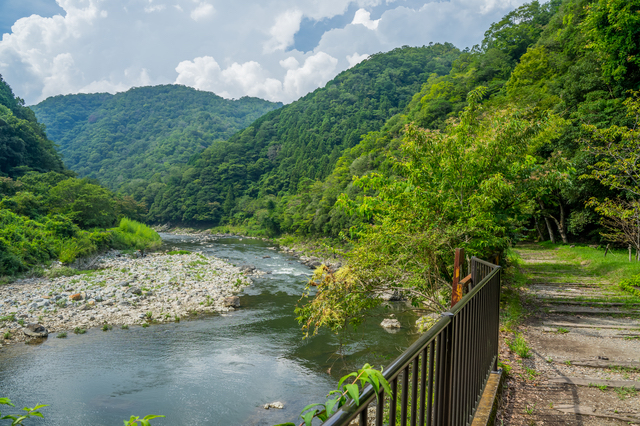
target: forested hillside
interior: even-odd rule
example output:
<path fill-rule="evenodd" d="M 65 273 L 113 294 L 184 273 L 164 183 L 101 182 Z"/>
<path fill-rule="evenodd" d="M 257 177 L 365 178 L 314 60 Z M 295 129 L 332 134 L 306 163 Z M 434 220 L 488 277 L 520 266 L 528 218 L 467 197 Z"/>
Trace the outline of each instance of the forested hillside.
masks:
<path fill-rule="evenodd" d="M 203 221 L 213 225 L 230 219 L 239 220 L 251 216 L 264 204 L 269 208 L 273 207 L 277 197 L 295 193 L 315 180 L 321 180 L 330 174 L 343 151 L 356 145 L 364 134 L 377 130 L 392 116 L 404 109 L 414 94 L 431 77 L 448 74 L 453 61 L 461 54 L 452 44 L 437 44 L 418 48 L 405 47 L 376 55 L 337 76 L 325 86 L 282 108 L 266 115 L 228 140 L 217 142 L 203 152 L 180 174 L 175 174 L 162 182 L 140 187 L 133 192 L 136 198 L 145 200 L 150 206 L 150 219 L 154 221 L 190 222 Z"/>
<path fill-rule="evenodd" d="M 177 85 L 158 86 L 134 88 L 126 92 L 113 95 L 105 93 L 68 95 L 51 97 L 32 107 L 39 121 L 45 124 L 49 138 L 57 143 L 66 165 L 81 176 L 98 179 L 101 183 L 113 189 L 123 189 L 139 180 L 161 179 L 188 162 L 189 158 L 205 149 L 217 140 L 226 139 L 253 122 L 268 111 L 278 108 L 281 104 L 247 97 L 237 100 L 224 99 L 212 93 Z"/>
<path fill-rule="evenodd" d="M 71 262 L 78 257 L 111 247 L 122 248 L 143 248 L 157 246 L 160 240 L 155 232 L 143 225 L 128 219 L 143 219 L 146 209 L 130 197 L 119 196 L 90 180 L 76 178 L 74 173 L 65 168 L 51 140 L 47 138 L 42 125 L 38 123 L 32 110 L 23 106 L 22 100 L 14 96 L 12 90 L 0 76 L 0 283 L 4 282 L 5 276 L 27 271 L 54 260 Z"/>
<path fill-rule="evenodd" d="M 43 126 L 38 123 L 32 110 L 23 106 L 24 102 L 19 98 L 15 97 L 11 89 L 0 76 L 0 176 L 7 176 L 12 177 L 31 170 L 44 172 L 49 171 L 64 171 L 64 166 L 55 149 L 54 145 L 47 137 Z"/>
<path fill-rule="evenodd" d="M 323 326 L 339 331 L 349 324 L 358 324 L 369 309 L 382 303 L 368 295 L 392 289 L 403 291 L 415 305 L 426 303 L 436 310 L 445 309 L 449 298 L 453 247 L 465 247 L 469 256 L 493 257 L 527 236 L 545 240 L 602 242 L 640 251 L 640 129 L 640 1 L 566 0 L 524 5 L 490 28 L 482 45 L 460 56 L 448 75 L 429 79 L 403 113 L 390 119 L 381 131 L 369 133 L 359 145 L 344 153 L 331 177 L 288 200 L 283 197 L 270 216 L 281 228 L 302 233 L 340 235 L 352 244 L 347 267 L 337 271 L 319 270 L 314 278 L 319 292 L 298 310 L 300 320 L 309 332 Z"/>

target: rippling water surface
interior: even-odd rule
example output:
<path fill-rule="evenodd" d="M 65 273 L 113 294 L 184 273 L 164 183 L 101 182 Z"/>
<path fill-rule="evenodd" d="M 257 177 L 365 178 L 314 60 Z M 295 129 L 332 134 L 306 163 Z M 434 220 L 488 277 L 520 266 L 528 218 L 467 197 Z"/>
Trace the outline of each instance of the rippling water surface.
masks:
<path fill-rule="evenodd" d="M 19 344 L 0 351 L 0 396 L 11 398 L 18 408 L 43 402 L 51 405 L 42 411 L 46 419 L 26 423 L 64 426 L 119 425 L 130 415 L 164 414 L 167 418 L 154 421 L 153 425 L 271 425 L 286 421 L 295 421 L 302 407 L 313 402 L 319 402 L 335 384 L 346 363 L 350 369 L 365 363 L 387 364 L 417 337 L 407 326 L 395 334 L 386 333 L 379 325 L 384 311 L 358 331 L 367 338 L 343 346 L 341 358 L 338 339 L 327 333 L 303 340 L 293 310 L 312 271 L 291 256 L 269 249 L 270 243 L 251 239 L 229 238 L 203 243 L 192 238 L 164 234 L 163 238 L 167 247 L 196 250 L 225 259 L 236 265 L 251 264 L 271 274 L 258 278 L 240 295 L 242 308 L 229 314 L 203 317 L 195 320 L 126 330 L 114 329 L 108 332 L 92 329 L 80 336 L 70 333 L 66 339 L 50 338 L 40 345 Z M 390 307 L 405 326 L 412 324 L 416 318 L 402 305 Z M 285 410 L 263 410 L 262 404 L 282 400 Z"/>

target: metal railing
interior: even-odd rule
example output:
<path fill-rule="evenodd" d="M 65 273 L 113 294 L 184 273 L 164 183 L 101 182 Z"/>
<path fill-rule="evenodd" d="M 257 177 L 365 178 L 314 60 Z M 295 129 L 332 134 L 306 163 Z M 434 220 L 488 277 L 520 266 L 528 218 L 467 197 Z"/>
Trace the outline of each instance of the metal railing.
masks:
<path fill-rule="evenodd" d="M 360 426 L 406 425 L 453 426 L 470 424 L 490 373 L 497 369 L 500 289 L 500 267 L 473 257 L 471 263 L 472 285 L 466 295 L 449 311 L 442 314 L 442 318 L 384 370 L 383 374 L 389 383 L 392 391 L 391 399 L 381 388 L 377 401 L 375 390 L 369 385 L 364 388 L 360 397 L 360 405 L 356 407 L 352 400 L 321 425 L 326 426 L 345 426 L 358 417 Z M 375 421 L 371 424 L 368 412 L 370 403 L 376 404 Z"/>

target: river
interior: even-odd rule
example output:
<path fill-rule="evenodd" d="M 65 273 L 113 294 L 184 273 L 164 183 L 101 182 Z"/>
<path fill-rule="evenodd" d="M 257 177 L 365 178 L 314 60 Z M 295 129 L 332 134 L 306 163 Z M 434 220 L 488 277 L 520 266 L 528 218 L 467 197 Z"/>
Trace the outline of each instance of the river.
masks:
<path fill-rule="evenodd" d="M 44 343 L 36 345 L 17 344 L 0 350 L 0 396 L 8 397 L 20 408 L 42 403 L 51 405 L 41 410 L 46 419 L 26 420 L 24 425 L 37 424 L 61 426 L 116 426 L 131 415 L 162 414 L 167 418 L 152 421 L 152 425 L 271 425 L 286 421 L 296 421 L 300 410 L 307 404 L 324 401 L 325 394 L 335 386 L 340 375 L 367 362 L 385 366 L 417 337 L 414 330 L 415 314 L 402 303 L 392 303 L 358 330 L 358 334 L 340 349 L 338 338 L 326 332 L 304 340 L 293 311 L 312 272 L 293 257 L 269 248 L 272 244 L 260 240 L 241 238 L 223 238 L 203 243 L 192 237 L 162 234 L 166 246 L 195 251 L 225 259 L 236 265 L 250 264 L 271 274 L 252 278 L 254 283 L 240 294 L 242 308 L 227 314 L 208 316 L 189 321 L 107 331 L 92 329 L 82 336 L 70 333 L 66 339 L 56 339 L 52 334 Z M 403 329 L 392 335 L 378 325 L 391 310 L 403 325 Z M 276 401 L 282 401 L 286 408 L 265 410 L 262 405 Z M 0 408 L 3 414 L 17 411 Z"/>

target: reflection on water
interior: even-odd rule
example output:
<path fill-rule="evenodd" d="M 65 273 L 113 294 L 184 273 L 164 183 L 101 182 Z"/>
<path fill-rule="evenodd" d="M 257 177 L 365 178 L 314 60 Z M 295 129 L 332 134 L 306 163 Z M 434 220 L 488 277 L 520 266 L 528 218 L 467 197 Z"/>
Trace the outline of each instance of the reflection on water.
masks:
<path fill-rule="evenodd" d="M 294 420 L 305 405 L 320 401 L 335 384 L 346 361 L 349 369 L 367 363 L 387 364 L 416 338 L 407 327 L 392 336 L 378 325 L 382 317 L 373 319 L 352 337 L 366 337 L 340 347 L 336 337 L 325 332 L 304 341 L 293 310 L 312 271 L 291 256 L 269 249 L 270 243 L 249 239 L 227 238 L 203 244 L 189 237 L 162 235 L 167 247 L 196 250 L 225 259 L 236 265 L 250 264 L 269 274 L 253 279 L 255 283 L 241 294 L 242 308 L 229 314 L 212 316 L 179 323 L 104 332 L 95 328 L 80 336 L 71 334 L 65 339 L 51 338 L 41 345 L 17 345 L 0 351 L 0 396 L 10 397 L 18 407 L 40 403 L 51 404 L 43 410 L 45 421 L 37 420 L 37 424 L 73 426 L 99 425 L 120 425 L 130 415 L 163 414 L 168 417 L 153 422 L 158 425 L 267 425 Z M 390 307 L 405 326 L 414 323 L 413 314 L 397 306 Z M 285 410 L 264 410 L 261 405 L 278 400 L 284 402 Z"/>

